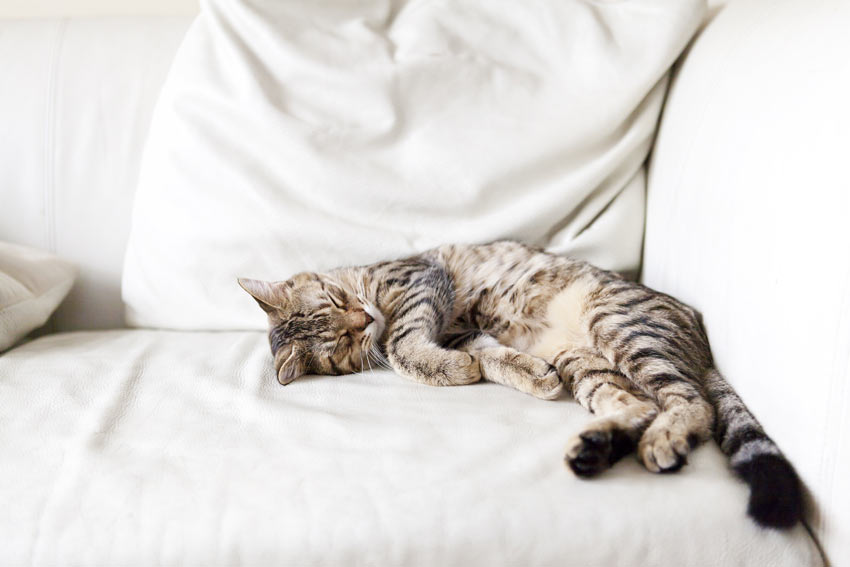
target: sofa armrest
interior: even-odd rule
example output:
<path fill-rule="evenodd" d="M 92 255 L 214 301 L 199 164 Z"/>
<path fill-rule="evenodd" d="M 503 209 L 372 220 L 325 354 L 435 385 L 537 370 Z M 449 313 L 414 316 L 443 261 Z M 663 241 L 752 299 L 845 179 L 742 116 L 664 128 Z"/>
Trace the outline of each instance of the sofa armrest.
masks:
<path fill-rule="evenodd" d="M 850 209 L 850 173 L 846 167 L 850 138 L 850 36 L 850 3 L 834 0 L 814 4 L 780 0 L 769 4 L 743 1 L 730 3 L 698 37 L 680 68 L 670 92 L 651 162 L 643 275 L 644 283 L 679 297 L 702 311 L 717 364 L 798 469 L 813 498 L 810 522 L 833 564 L 850 564 L 850 449 Z"/>

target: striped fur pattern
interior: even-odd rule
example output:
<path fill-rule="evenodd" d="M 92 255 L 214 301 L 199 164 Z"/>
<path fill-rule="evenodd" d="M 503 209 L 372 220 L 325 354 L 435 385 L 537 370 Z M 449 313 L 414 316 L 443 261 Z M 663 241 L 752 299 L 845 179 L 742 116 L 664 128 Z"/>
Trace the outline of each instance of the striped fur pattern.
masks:
<path fill-rule="evenodd" d="M 735 471 L 751 486 L 749 513 L 763 526 L 792 527 L 802 515 L 801 488 L 795 471 L 714 366 L 708 342 L 696 312 L 673 298 L 580 261 L 548 253 L 514 242 L 505 241 L 484 245 L 448 245 L 405 259 L 336 270 L 323 274 L 303 273 L 281 282 L 239 281 L 269 315 L 271 348 L 280 383 L 287 384 L 302 374 L 342 374 L 360 371 L 376 365 L 389 367 L 415 381 L 436 386 L 465 385 L 485 378 L 543 399 L 555 399 L 565 390 L 596 417 L 567 444 L 565 462 L 577 476 L 596 476 L 632 451 L 651 472 L 674 472 L 683 466 L 691 449 L 714 435 Z"/>

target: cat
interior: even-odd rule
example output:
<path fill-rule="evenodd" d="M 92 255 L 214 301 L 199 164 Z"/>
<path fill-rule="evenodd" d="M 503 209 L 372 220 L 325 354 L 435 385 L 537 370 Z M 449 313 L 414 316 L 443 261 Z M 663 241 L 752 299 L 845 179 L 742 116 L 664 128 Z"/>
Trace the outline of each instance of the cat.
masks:
<path fill-rule="evenodd" d="M 794 469 L 713 364 L 709 343 L 696 311 L 673 298 L 583 262 L 508 240 L 482 245 L 445 245 L 405 259 L 315 273 L 300 273 L 285 281 L 269 282 L 240 278 L 239 283 L 268 315 L 270 345 L 279 382 L 285 386 L 303 374 L 347 375 L 382 363 L 411 380 L 435 386 L 464 385 L 486 379 L 550 401 L 566 390 L 596 418 L 568 442 L 564 461 L 575 474 L 585 477 L 597 475 L 634 450 L 642 464 L 652 472 L 674 472 L 684 465 L 690 450 L 713 435 L 735 471 L 751 487 L 748 512 L 762 526 L 789 528 L 802 516 L 801 484 Z"/>

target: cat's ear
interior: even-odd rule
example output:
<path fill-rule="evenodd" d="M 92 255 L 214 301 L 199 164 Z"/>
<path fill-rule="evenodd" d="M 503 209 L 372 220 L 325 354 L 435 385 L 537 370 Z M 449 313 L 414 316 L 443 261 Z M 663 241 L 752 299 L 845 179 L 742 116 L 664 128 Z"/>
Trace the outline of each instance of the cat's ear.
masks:
<path fill-rule="evenodd" d="M 287 302 L 288 298 L 287 288 L 280 282 L 269 282 L 245 278 L 238 278 L 237 280 L 240 286 L 253 297 L 265 312 L 270 313 L 282 306 Z"/>
<path fill-rule="evenodd" d="M 278 380 L 281 385 L 286 385 L 290 383 L 298 377 L 306 373 L 303 363 L 303 358 L 298 348 L 291 343 L 280 348 L 275 354 L 275 367 L 277 370 Z"/>

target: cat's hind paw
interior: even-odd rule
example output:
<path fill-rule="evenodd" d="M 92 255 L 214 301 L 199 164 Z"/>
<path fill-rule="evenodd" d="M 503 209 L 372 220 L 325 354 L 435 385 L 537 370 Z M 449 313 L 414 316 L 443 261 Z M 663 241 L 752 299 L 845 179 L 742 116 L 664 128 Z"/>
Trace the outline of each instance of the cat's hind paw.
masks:
<path fill-rule="evenodd" d="M 626 432 L 615 425 L 603 422 L 598 424 L 593 424 L 569 442 L 564 459 L 568 467 L 577 475 L 581 477 L 589 477 L 594 476 L 606 470 L 624 456 L 634 449 L 635 441 Z"/>
<path fill-rule="evenodd" d="M 686 425 L 669 418 L 667 414 L 662 414 L 651 424 L 643 434 L 639 442 L 637 451 L 639 459 L 648 471 L 659 473 L 667 473 L 677 471 L 687 464 L 687 458 L 692 448 L 696 446 L 704 436 L 688 430 Z"/>

